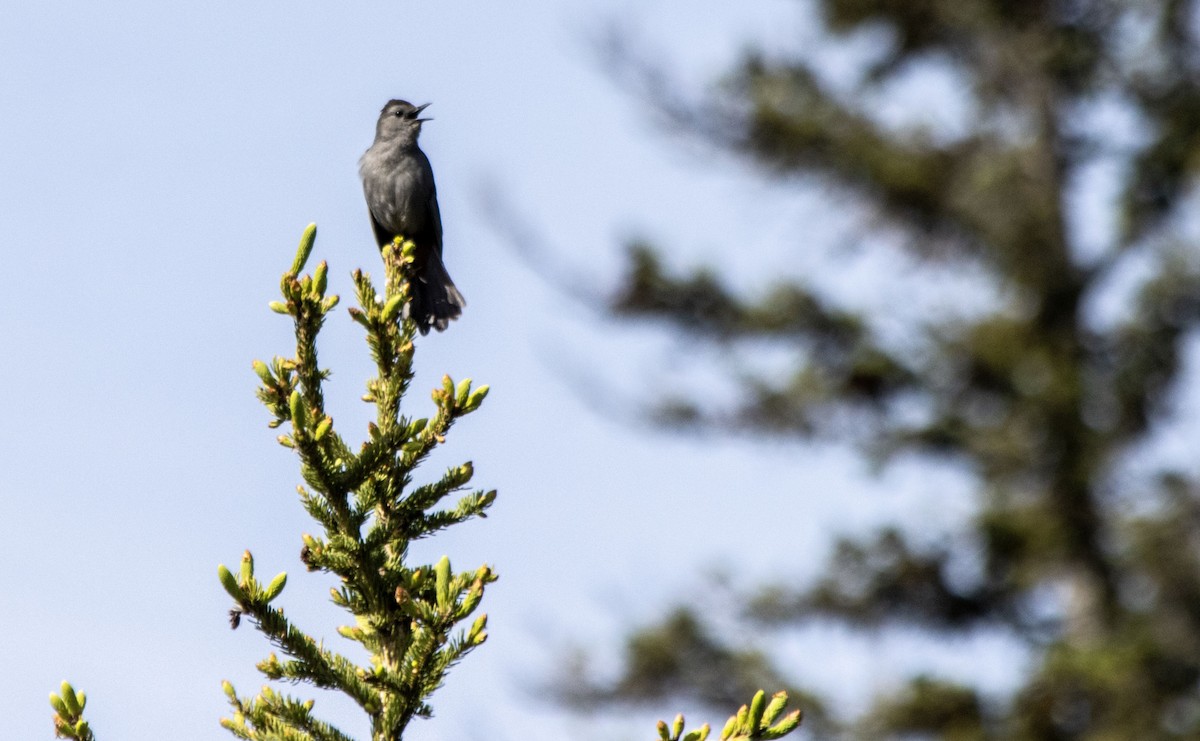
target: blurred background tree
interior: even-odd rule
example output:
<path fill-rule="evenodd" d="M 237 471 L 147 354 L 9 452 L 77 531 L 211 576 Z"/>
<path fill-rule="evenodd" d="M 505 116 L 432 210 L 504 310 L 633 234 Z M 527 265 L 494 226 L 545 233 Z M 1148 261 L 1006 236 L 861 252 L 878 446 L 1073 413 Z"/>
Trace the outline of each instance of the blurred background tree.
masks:
<path fill-rule="evenodd" d="M 999 700 L 974 686 L 923 673 L 853 718 L 833 707 L 817 735 L 967 739 L 1200 738 L 1200 481 L 1188 466 L 1150 463 L 1157 437 L 1178 415 L 1191 335 L 1200 319 L 1195 176 L 1200 160 L 1200 66 L 1197 3 L 1189 0 L 824 0 L 818 4 L 830 41 L 855 48 L 860 65 L 853 85 L 834 84 L 802 49 L 783 55 L 751 50 L 707 95 L 690 100 L 670 76 L 614 45 L 613 61 L 669 121 L 772 176 L 820 181 L 840 208 L 865 224 L 863 250 L 900 249 L 915 306 L 931 293 L 968 294 L 957 310 L 858 312 L 841 304 L 817 274 L 778 282 L 756 295 L 734 287 L 722 263 L 688 272 L 666 268 L 658 247 L 632 245 L 627 274 L 610 307 L 615 314 L 747 361 L 735 374 L 736 401 L 680 396 L 652 411 L 669 428 L 755 436 L 850 441 L 881 466 L 900 457 L 965 464 L 975 481 L 974 516 L 966 530 L 936 538 L 897 527 L 837 542 L 822 578 L 808 585 L 788 578 L 740 593 L 743 623 L 763 632 L 828 621 L 871 632 L 901 628 L 937 638 L 996 632 L 1018 640 L 1031 657 L 1017 691 Z M 683 607 L 629 638 L 619 677 L 605 680 L 580 672 L 564 693 L 577 703 L 640 701 L 671 695 L 722 705 L 759 685 L 778 686 L 787 673 L 694 608 Z M 877 102 L 913 74 L 941 73 L 955 83 L 958 126 L 886 117 Z M 753 371 L 755 357 L 783 352 L 792 359 L 786 370 Z M 1080 205 L 1084 192 L 1103 194 L 1104 214 L 1087 214 Z M 729 262 L 746 260 L 737 235 L 724 236 Z M 817 686 L 805 713 L 821 717 Z M 913 318 L 902 331 L 881 331 L 898 318 Z"/>

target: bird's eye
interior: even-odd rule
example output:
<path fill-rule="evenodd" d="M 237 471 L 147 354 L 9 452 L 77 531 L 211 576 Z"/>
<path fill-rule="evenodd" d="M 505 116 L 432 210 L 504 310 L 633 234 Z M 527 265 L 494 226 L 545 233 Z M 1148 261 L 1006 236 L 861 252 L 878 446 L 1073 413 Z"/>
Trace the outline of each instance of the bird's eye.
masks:
<path fill-rule="evenodd" d="M 402 110 L 396 109 L 398 110 L 394 111 L 394 116 L 398 117 L 402 117 L 404 115 Z"/>

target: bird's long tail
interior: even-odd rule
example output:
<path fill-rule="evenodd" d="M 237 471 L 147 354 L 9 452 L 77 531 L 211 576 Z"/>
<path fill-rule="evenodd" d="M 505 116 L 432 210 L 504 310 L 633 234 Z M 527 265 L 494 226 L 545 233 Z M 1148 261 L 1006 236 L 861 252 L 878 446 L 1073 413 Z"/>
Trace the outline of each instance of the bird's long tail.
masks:
<path fill-rule="evenodd" d="M 417 274 L 411 288 L 412 296 L 408 309 L 421 334 L 426 335 L 432 328 L 442 331 L 446 329 L 451 321 L 459 317 L 466 304 L 465 300 L 450 277 L 440 257 L 435 253 L 431 253 L 428 259 Z"/>

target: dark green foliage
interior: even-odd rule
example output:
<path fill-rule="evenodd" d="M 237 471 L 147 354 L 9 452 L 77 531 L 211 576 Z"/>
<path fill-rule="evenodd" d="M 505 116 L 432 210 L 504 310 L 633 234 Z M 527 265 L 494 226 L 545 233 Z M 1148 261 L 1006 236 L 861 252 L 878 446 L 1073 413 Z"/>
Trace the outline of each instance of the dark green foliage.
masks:
<path fill-rule="evenodd" d="M 747 613 L 764 624 L 784 624 L 801 615 L 833 617 L 866 627 L 903 622 L 949 630 L 971 627 L 982 620 L 1000 621 L 1009 616 L 1005 596 L 985 583 L 977 583 L 971 591 L 947 582 L 946 568 L 952 554 L 944 548 L 915 553 L 900 532 L 890 529 L 880 533 L 875 541 L 865 543 L 849 540 L 840 540 L 830 561 L 830 570 L 814 587 L 801 593 L 775 587 L 761 591 L 747 609 Z"/>
<path fill-rule="evenodd" d="M 832 196 L 873 220 L 865 228 L 902 245 L 915 268 L 969 274 L 995 294 L 969 311 L 925 317 L 900 341 L 882 339 L 872 315 L 857 315 L 826 297 L 819 273 L 748 296 L 732 292 L 714 267 L 676 274 L 665 269 L 651 245 L 636 244 L 613 310 L 735 353 L 743 339 L 787 349 L 800 361 L 787 373 L 739 375 L 739 402 L 718 408 L 701 396 L 670 399 L 656 412 L 671 426 L 778 436 L 850 438 L 876 462 L 914 455 L 963 463 L 976 475 L 976 514 L 967 532 L 915 538 L 892 527 L 868 538 L 842 538 L 823 577 L 809 586 L 787 581 L 747 593 L 743 618 L 753 626 L 779 629 L 819 618 L 875 631 L 900 626 L 937 637 L 999 630 L 1023 642 L 1034 659 L 1020 689 L 1010 698 L 981 699 L 975 689 L 921 676 L 855 721 L 864 737 L 1083 739 L 1200 737 L 1200 486 L 1193 471 L 1134 466 L 1177 411 L 1187 341 L 1200 323 L 1200 253 L 1186 218 L 1195 211 L 1200 151 L 1200 4 L 1192 0 L 823 0 L 819 4 L 831 39 L 871 32 L 877 43 L 852 94 L 831 88 L 801 49 L 791 56 L 750 51 L 722 82 L 718 94 L 690 109 L 677 94 L 663 98 L 668 117 L 789 182 L 801 175 L 830 185 Z M 625 674 L 603 690 L 626 701 L 647 694 L 647 665 L 654 666 L 652 692 L 719 697 L 755 680 L 716 661 L 690 662 L 699 634 L 710 656 L 751 656 L 700 623 L 682 630 L 677 612 L 633 640 Z M 869 103 L 901 76 L 930 65 L 952 69 L 967 102 L 965 126 L 952 132 L 882 123 Z M 1110 207 L 1117 214 L 1102 246 L 1083 246 L 1073 230 L 1074 195 L 1097 163 L 1110 167 L 1120 179 Z M 650 72 L 641 78 L 668 92 L 672 87 Z M 1115 124 L 1113 110 L 1135 124 Z"/>
<path fill-rule="evenodd" d="M 564 699 L 574 704 L 596 706 L 625 697 L 636 697 L 646 701 L 667 700 L 681 694 L 693 695 L 712 707 L 727 707 L 737 704 L 739 698 L 752 695 L 761 683 L 776 687 L 785 685 L 780 676 L 773 674 L 767 657 L 760 652 L 734 650 L 720 643 L 691 611 L 677 608 L 661 625 L 631 637 L 625 651 L 627 671 L 617 686 L 605 687 L 590 683 L 583 666 L 566 686 Z M 820 715 L 820 709 L 810 707 L 806 697 L 805 705 L 809 716 Z"/>
<path fill-rule="evenodd" d="M 990 738 L 985 729 L 981 701 L 973 690 L 924 676 L 914 678 L 898 695 L 881 699 L 871 715 L 864 723 L 865 734 L 871 733 L 873 727 L 879 735 L 893 734 L 926 734 L 952 741 L 974 741 Z"/>
<path fill-rule="evenodd" d="M 407 300 L 412 244 L 399 240 L 382 250 L 388 283 L 381 297 L 367 274 L 353 274 L 360 306 L 349 313 L 364 329 L 379 374 L 368 382 L 364 399 L 378 409 L 367 440 L 355 454 L 336 430 L 325 408 L 322 385 L 329 373 L 317 365 L 316 338 L 326 315 L 337 303 L 337 296 L 325 297 L 326 265 L 322 262 L 311 276 L 300 276 L 316 233 L 310 226 L 293 266 L 281 281 L 284 300 L 271 307 L 293 317 L 297 342 L 296 357 L 254 364 L 262 383 L 258 396 L 273 414 L 272 428 L 291 422 L 291 435 L 280 435 L 279 442 L 297 452 L 306 486 L 298 487 L 302 504 L 324 531 L 320 536 L 304 534 L 301 558 L 307 569 L 337 575 L 340 585 L 331 591 L 333 602 L 353 615 L 353 624 L 337 629 L 342 636 L 363 646 L 371 660 L 361 667 L 293 625 L 281 610 L 271 605 L 286 585 L 284 573 L 265 586 L 254 577 L 254 560 L 247 551 L 237 577 L 222 565 L 218 576 L 235 603 L 230 620 L 235 628 L 246 615 L 287 658 L 271 655 L 257 666 L 268 679 L 307 683 L 339 691 L 354 700 L 369 718 L 373 741 L 397 741 L 413 718 L 430 716 L 429 696 L 441 685 L 448 669 L 486 639 L 486 616 L 481 614 L 467 631 L 455 629 L 476 611 L 486 586 L 497 578 L 488 566 L 455 575 L 445 556 L 436 564 L 410 564 L 406 556 L 410 542 L 484 513 L 495 499 L 495 491 L 468 493 L 448 508 L 439 508 L 446 497 L 462 491 L 474 474 L 470 462 L 451 469 L 434 482 L 413 487 L 413 473 L 460 417 L 478 408 L 489 389 L 472 390 L 469 379 L 455 385 L 448 376 L 433 393 L 434 413 L 430 418 L 409 418 L 400 408 L 412 378 L 415 324 L 400 315 Z M 313 702 L 296 700 L 267 687 L 255 698 L 241 698 L 227 682 L 224 688 L 235 713 L 221 724 L 239 738 L 345 741 L 349 736 L 312 716 Z"/>

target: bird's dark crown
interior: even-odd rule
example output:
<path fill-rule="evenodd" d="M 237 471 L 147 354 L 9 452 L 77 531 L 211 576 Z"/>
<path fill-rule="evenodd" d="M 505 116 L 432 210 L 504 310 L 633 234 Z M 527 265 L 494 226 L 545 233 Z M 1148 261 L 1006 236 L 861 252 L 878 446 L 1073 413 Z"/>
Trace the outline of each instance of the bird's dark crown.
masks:
<path fill-rule="evenodd" d="M 422 124 L 426 120 L 418 116 L 429 104 L 415 106 L 407 101 L 396 99 L 392 99 L 386 104 L 381 111 L 376 130 L 376 142 L 388 142 L 403 148 L 414 146 L 419 135 Z"/>
<path fill-rule="evenodd" d="M 394 115 L 398 115 L 403 118 L 414 119 L 428 104 L 420 106 L 416 106 L 409 102 L 401 99 L 392 99 L 385 105 L 381 111 L 381 116 Z"/>

